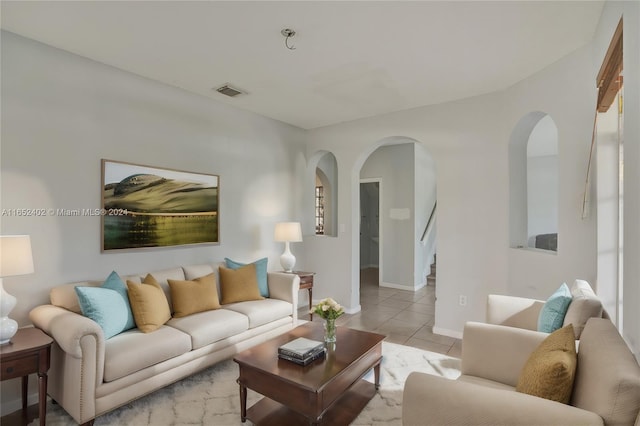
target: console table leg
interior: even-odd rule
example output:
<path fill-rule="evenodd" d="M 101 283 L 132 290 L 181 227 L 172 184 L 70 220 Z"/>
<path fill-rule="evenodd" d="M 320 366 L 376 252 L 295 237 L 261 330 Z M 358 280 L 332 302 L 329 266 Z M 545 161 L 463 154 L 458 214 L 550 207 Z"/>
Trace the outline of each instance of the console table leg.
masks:
<path fill-rule="evenodd" d="M 26 376 L 22 376 L 22 386 L 21 391 L 22 395 L 22 416 L 26 425 L 28 422 L 27 406 L 28 390 L 28 375 Z"/>
<path fill-rule="evenodd" d="M 374 368 L 374 378 L 375 388 L 377 391 L 380 387 L 380 370 L 381 362 L 379 362 Z"/>
<path fill-rule="evenodd" d="M 48 378 L 46 373 L 38 373 L 39 395 L 39 413 L 40 425 L 45 426 L 46 422 L 46 407 L 47 385 L 47 380 Z"/>

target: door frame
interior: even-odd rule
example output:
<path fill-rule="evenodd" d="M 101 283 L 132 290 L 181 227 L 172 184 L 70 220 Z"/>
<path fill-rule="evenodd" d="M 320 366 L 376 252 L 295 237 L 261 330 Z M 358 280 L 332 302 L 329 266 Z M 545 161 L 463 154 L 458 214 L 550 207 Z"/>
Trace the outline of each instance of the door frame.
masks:
<path fill-rule="evenodd" d="M 379 264 L 378 287 L 382 281 L 383 273 L 383 228 L 382 211 L 383 189 L 383 183 L 382 178 L 360 178 L 358 187 L 359 199 L 359 218 L 362 219 L 361 204 L 361 184 L 366 183 L 378 183 L 378 192 L 379 196 L 378 205 L 378 260 Z M 360 244 L 360 253 L 363 250 Z M 358 239 L 358 245 L 361 242 Z"/>

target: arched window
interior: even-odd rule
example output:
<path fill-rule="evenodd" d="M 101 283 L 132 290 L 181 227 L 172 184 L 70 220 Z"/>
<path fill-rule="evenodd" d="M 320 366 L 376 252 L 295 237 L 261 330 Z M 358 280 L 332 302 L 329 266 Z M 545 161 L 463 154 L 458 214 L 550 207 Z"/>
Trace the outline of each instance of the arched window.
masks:
<path fill-rule="evenodd" d="M 515 248 L 533 248 L 557 252 L 558 243 L 558 131 L 553 119 L 543 112 L 531 112 L 521 119 L 512 133 L 509 147 L 510 175 L 510 245 Z"/>

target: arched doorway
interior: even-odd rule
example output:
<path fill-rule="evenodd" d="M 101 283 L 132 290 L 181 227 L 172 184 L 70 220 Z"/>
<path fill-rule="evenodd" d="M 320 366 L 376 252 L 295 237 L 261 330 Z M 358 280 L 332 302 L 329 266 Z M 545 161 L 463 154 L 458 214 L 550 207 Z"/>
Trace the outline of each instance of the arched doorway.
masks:
<path fill-rule="evenodd" d="M 363 223 L 361 189 L 362 180 L 378 182 L 379 216 L 373 220 L 368 217 L 366 221 L 367 226 L 378 223 L 378 236 L 370 231 L 369 239 L 376 238 L 379 246 L 379 275 L 378 286 L 414 291 L 426 285 L 426 278 L 436 249 L 435 226 L 431 234 L 424 232 L 436 200 L 436 183 L 435 162 L 425 146 L 413 138 L 396 136 L 383 139 L 372 144 L 356 161 L 352 173 L 352 215 L 354 225 L 352 229 L 352 248 L 354 261 L 352 265 L 352 299 L 360 302 L 361 265 L 363 245 L 361 224 Z"/>

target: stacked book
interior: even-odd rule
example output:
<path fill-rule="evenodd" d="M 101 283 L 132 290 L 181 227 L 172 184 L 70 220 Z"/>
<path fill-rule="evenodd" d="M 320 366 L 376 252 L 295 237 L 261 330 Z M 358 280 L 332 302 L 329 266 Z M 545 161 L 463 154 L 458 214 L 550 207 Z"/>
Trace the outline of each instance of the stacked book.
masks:
<path fill-rule="evenodd" d="M 324 344 L 321 342 L 301 337 L 288 342 L 278 348 L 278 357 L 295 363 L 301 365 L 307 365 L 317 359 L 324 357 L 325 353 Z"/>

